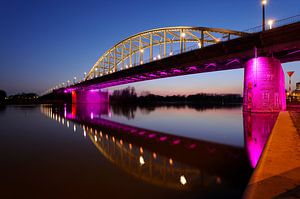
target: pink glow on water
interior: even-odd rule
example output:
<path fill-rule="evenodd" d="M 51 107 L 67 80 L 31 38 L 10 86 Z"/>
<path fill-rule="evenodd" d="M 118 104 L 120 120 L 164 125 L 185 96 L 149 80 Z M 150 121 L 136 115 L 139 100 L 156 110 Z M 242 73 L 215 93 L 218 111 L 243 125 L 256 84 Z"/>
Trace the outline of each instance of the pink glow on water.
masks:
<path fill-rule="evenodd" d="M 255 168 L 259 160 L 266 143 L 276 121 L 278 114 L 276 113 L 254 113 L 244 112 L 243 118 L 244 122 L 244 128 L 245 142 L 247 150 L 250 163 L 253 168 Z"/>

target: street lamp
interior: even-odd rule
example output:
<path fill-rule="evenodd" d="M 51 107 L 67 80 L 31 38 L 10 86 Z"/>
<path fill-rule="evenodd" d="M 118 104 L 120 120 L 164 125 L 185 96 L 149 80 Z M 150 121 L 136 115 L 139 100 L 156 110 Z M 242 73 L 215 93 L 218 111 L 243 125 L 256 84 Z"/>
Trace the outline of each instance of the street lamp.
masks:
<path fill-rule="evenodd" d="M 263 0 L 261 1 L 262 5 L 262 31 L 265 31 L 265 5 L 267 4 L 267 0 Z"/>
<path fill-rule="evenodd" d="M 274 24 L 274 20 L 270 19 L 271 20 L 268 20 L 269 29 L 272 29 L 272 25 Z"/>

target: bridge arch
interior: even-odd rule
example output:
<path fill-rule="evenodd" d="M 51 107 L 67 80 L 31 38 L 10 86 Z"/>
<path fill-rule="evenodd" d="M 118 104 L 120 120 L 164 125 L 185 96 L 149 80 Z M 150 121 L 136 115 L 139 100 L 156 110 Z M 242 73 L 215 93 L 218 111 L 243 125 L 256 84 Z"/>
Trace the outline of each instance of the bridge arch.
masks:
<path fill-rule="evenodd" d="M 131 36 L 117 43 L 102 55 L 93 66 L 85 78 L 86 80 L 101 76 L 122 70 L 167 57 L 199 48 L 202 48 L 209 45 L 239 37 L 248 34 L 243 32 L 223 29 L 219 28 L 195 27 L 189 26 L 178 26 L 176 27 L 168 27 L 153 29 L 141 32 Z"/>

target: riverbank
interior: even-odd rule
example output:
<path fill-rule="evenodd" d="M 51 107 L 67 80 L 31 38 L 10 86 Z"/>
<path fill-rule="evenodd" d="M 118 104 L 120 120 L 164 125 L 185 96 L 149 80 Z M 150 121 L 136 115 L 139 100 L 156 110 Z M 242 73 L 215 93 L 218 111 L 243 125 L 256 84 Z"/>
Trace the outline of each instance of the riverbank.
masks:
<path fill-rule="evenodd" d="M 247 199 L 253 198 L 257 199 L 264 198 L 262 199 L 271 198 L 300 198 L 300 120 L 300 109 L 296 110 L 281 112 L 278 117 L 259 162 L 251 178 L 247 188 L 244 194 L 244 198 Z"/>

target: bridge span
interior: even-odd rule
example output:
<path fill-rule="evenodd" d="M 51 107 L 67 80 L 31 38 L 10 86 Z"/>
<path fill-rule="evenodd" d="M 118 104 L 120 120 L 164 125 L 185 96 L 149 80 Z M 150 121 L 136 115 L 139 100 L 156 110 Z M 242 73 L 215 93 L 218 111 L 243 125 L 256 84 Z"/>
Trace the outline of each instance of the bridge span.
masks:
<path fill-rule="evenodd" d="M 184 75 L 241 68 L 245 68 L 244 85 L 244 110 L 252 112 L 273 112 L 284 110 L 286 106 L 285 101 L 284 74 L 280 64 L 300 60 L 300 22 L 294 23 L 265 31 L 251 34 L 241 32 L 218 29 L 199 28 L 187 27 L 177 27 L 157 29 L 140 33 L 122 41 L 117 44 L 103 55 L 98 60 L 87 75 L 84 81 L 58 89 L 54 92 L 72 92 L 72 99 L 74 103 L 80 103 L 107 101 L 107 94 L 101 93 L 101 89 L 113 86 L 142 81 Z M 179 46 L 179 54 L 175 54 L 171 47 L 177 43 Z M 143 57 L 147 50 L 151 58 L 147 61 L 144 61 Z M 192 43 L 198 46 L 190 46 L 193 50 L 187 51 L 187 43 Z M 155 51 L 153 47 L 158 46 L 158 55 L 154 56 Z M 214 33 L 221 34 L 219 37 L 213 35 Z M 154 37 L 160 38 L 155 40 Z M 149 42 L 144 41 L 143 38 Z"/>

